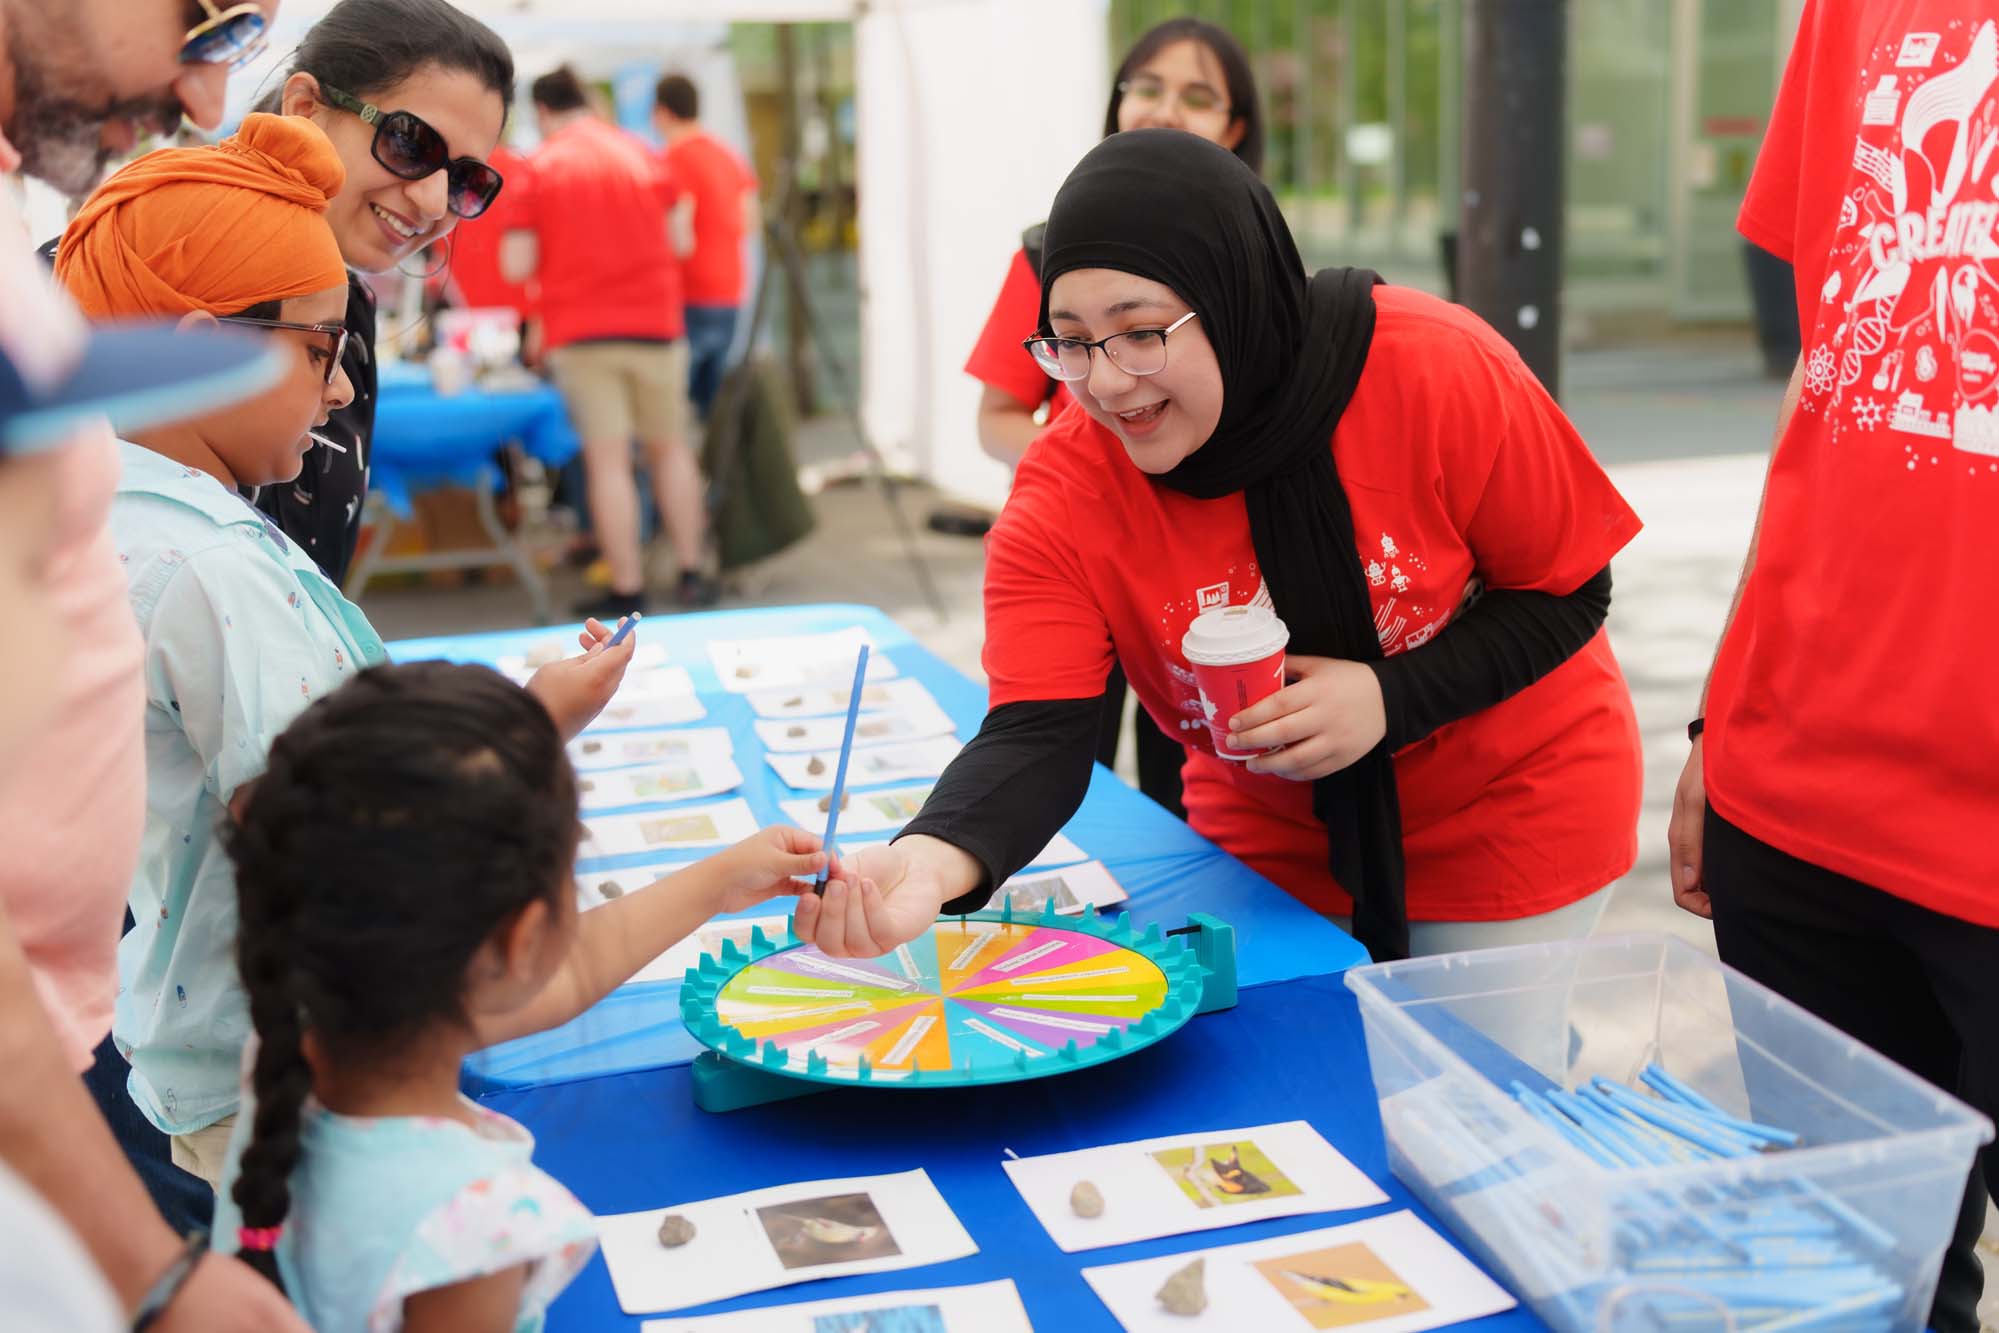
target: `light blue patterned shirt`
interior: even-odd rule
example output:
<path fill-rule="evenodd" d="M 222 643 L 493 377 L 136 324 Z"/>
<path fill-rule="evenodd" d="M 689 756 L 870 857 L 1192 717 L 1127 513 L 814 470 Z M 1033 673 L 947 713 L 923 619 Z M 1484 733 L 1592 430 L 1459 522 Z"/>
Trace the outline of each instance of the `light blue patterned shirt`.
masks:
<path fill-rule="evenodd" d="M 131 443 L 120 443 L 122 475 L 110 522 L 145 645 L 147 814 L 140 861 L 129 900 L 136 926 L 120 944 L 114 1038 L 132 1066 L 129 1090 L 144 1113 L 166 1134 L 187 1134 L 222 1119 L 237 1109 L 239 1060 L 251 1027 L 234 960 L 237 910 L 232 868 L 216 832 L 234 792 L 263 771 L 271 742 L 307 705 L 387 656 L 366 619 L 268 519 L 211 476 Z"/>

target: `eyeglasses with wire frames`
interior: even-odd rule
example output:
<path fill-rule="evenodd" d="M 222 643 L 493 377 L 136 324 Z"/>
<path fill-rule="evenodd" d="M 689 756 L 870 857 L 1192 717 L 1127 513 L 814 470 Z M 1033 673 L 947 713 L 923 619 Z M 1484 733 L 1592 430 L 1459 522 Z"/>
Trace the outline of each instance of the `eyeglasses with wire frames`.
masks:
<path fill-rule="evenodd" d="M 1088 378 L 1091 368 L 1091 351 L 1100 349 L 1113 365 L 1126 374 L 1143 377 L 1157 374 L 1167 366 L 1167 337 L 1198 316 L 1198 312 L 1190 311 L 1163 328 L 1129 330 L 1094 341 L 1047 336 L 1026 339 L 1022 344 L 1045 373 L 1058 381 L 1077 382 Z"/>
<path fill-rule="evenodd" d="M 1169 101 L 1177 101 L 1183 111 L 1192 116 L 1226 114 L 1232 109 L 1225 96 L 1203 83 L 1191 84 L 1171 92 L 1163 81 L 1148 75 L 1118 82 L 1117 89 L 1122 97 L 1134 103 L 1150 106 Z"/>
<path fill-rule="evenodd" d="M 336 323 L 305 323 L 240 316 L 231 316 L 220 319 L 221 323 L 325 335 L 333 340 L 327 348 L 323 383 L 330 386 L 336 377 L 346 350 L 350 331 L 345 325 Z"/>
<path fill-rule="evenodd" d="M 219 10 L 214 0 L 192 0 L 187 10 L 194 20 L 184 36 L 179 55 L 180 64 L 222 64 L 233 70 L 242 68 L 266 50 L 269 22 L 259 3 L 240 3 Z"/>
<path fill-rule="evenodd" d="M 443 134 L 409 111 L 387 112 L 344 91 L 322 84 L 319 93 L 329 104 L 354 114 L 375 129 L 370 153 L 378 163 L 398 178 L 411 181 L 423 179 L 441 170 L 447 172 L 448 187 L 447 206 L 452 214 L 465 219 L 477 217 L 493 203 L 505 180 L 489 163 L 470 157 L 451 158 Z"/>

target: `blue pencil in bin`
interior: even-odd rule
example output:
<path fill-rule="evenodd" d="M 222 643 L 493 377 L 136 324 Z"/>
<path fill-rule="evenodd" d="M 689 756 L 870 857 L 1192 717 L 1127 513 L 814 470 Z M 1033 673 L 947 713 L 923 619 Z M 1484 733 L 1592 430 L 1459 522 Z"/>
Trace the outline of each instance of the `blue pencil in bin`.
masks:
<path fill-rule="evenodd" d="M 864 686 L 870 647 L 864 643 L 859 650 L 832 791 L 828 803 L 828 819 L 822 846 L 829 858 L 828 869 L 822 871 L 814 885 L 814 894 L 823 895 L 829 879 L 835 837 L 856 726 L 857 717 Z"/>

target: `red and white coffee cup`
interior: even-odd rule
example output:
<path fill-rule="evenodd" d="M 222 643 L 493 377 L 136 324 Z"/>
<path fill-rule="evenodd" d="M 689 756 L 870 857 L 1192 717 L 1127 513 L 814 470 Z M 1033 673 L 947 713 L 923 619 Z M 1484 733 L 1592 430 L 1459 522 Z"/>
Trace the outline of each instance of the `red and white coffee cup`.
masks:
<path fill-rule="evenodd" d="M 1193 671 L 1216 754 L 1224 759 L 1242 762 L 1264 751 L 1231 749 L 1227 742 L 1230 721 L 1236 714 L 1276 692 L 1284 683 L 1284 663 L 1289 631 L 1272 610 L 1261 606 L 1239 605 L 1208 611 L 1195 618 L 1183 638 L 1182 651 Z"/>

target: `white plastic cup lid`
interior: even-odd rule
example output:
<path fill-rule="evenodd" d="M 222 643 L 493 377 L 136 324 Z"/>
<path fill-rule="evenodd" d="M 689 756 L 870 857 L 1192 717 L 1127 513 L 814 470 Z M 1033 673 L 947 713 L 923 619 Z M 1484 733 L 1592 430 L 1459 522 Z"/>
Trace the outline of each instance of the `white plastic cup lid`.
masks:
<path fill-rule="evenodd" d="M 1235 665 L 1259 660 L 1285 648 L 1288 643 L 1288 629 L 1272 610 L 1262 606 L 1238 605 L 1208 611 L 1195 618 L 1183 639 L 1182 650 L 1189 663 L 1213 666 Z"/>

